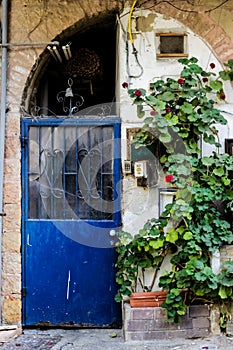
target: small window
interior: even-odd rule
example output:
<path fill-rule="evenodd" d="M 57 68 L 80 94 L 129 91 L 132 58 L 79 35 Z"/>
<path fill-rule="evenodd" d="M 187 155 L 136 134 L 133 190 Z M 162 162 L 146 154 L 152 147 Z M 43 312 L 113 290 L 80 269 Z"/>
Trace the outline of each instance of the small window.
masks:
<path fill-rule="evenodd" d="M 157 54 L 155 55 L 159 58 L 168 57 L 188 57 L 186 45 L 187 47 L 186 41 L 187 37 L 186 34 L 168 33 L 157 33 L 156 36 L 157 37 L 156 44 L 156 48 Z"/>

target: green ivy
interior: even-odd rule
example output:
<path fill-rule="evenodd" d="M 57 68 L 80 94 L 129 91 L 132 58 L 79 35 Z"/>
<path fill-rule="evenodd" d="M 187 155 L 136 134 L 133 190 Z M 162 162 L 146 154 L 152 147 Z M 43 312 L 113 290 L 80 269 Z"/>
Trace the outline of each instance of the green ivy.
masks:
<path fill-rule="evenodd" d="M 144 89 L 129 89 L 128 93 L 137 107 L 138 112 L 144 123 L 142 130 L 137 136 L 135 142 L 141 145 L 152 141 L 152 136 L 164 144 L 166 151 L 160 161 L 165 171 L 173 176 L 173 184 L 178 188 L 173 203 L 167 205 L 164 211 L 159 219 L 152 219 L 146 223 L 141 231 L 123 244 L 125 232 L 121 237 L 118 245 L 117 280 L 120 286 L 116 299 L 121 300 L 124 295 L 130 295 L 135 288 L 139 277 L 139 268 L 144 273 L 147 267 L 153 267 L 156 274 L 162 263 L 164 257 L 168 252 L 172 252 L 171 261 L 172 267 L 171 271 L 164 271 L 159 282 L 160 287 L 169 291 L 167 298 L 163 305 L 166 310 L 168 321 L 173 322 L 179 322 L 189 303 L 200 300 L 211 303 L 216 302 L 221 306 L 221 328 L 225 327 L 228 315 L 226 308 L 233 298 L 233 262 L 225 262 L 220 274 L 216 275 L 213 271 L 211 265 L 211 255 L 224 244 L 233 244 L 232 217 L 233 192 L 232 187 L 233 157 L 225 153 L 220 153 L 220 148 L 218 132 L 216 125 L 226 125 L 227 121 L 216 107 L 216 102 L 225 100 L 223 81 L 228 80 L 233 81 L 233 60 L 229 60 L 225 65 L 226 69 L 216 75 L 212 69 L 215 65 L 211 63 L 209 72 L 204 70 L 198 65 L 197 57 L 179 59 L 183 67 L 177 80 L 170 78 L 151 83 L 149 93 Z M 207 143 L 215 147 L 215 152 L 207 156 L 201 156 L 200 142 Z M 139 281 L 144 290 L 150 290 L 152 285 L 144 287 L 143 280 Z M 182 290 L 188 291 L 184 300 Z M 166 226 L 171 224 L 168 217 L 172 218 L 173 226 Z M 149 116 L 148 106 L 151 110 Z"/>

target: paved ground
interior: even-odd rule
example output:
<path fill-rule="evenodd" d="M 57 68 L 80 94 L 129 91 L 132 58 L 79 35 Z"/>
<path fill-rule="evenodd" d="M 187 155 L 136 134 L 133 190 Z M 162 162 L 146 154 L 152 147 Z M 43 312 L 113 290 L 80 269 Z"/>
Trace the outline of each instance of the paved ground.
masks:
<path fill-rule="evenodd" d="M 0 350 L 77 350 L 157 350 L 179 350 L 183 349 L 190 350 L 207 350 L 205 349 L 212 350 L 216 349 L 229 350 L 233 350 L 233 337 L 222 336 L 218 336 L 202 339 L 174 340 L 167 340 L 148 342 L 124 342 L 121 330 L 97 329 L 79 329 L 77 330 L 24 330 L 23 334 L 11 340 L 4 344 L 0 345 Z"/>

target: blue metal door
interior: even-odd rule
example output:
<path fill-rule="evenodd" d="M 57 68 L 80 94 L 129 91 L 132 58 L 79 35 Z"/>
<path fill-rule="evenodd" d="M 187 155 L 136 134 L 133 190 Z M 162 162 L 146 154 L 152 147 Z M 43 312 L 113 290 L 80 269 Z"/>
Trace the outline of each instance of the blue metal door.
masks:
<path fill-rule="evenodd" d="M 23 216 L 23 325 L 28 326 L 44 325 L 59 326 L 72 325 L 90 327 L 121 327 L 121 306 L 114 301 L 117 287 L 115 281 L 115 267 L 116 253 L 114 248 L 115 234 L 121 224 L 120 201 L 120 121 L 118 117 L 94 118 L 84 118 L 61 120 L 48 119 L 36 120 L 27 119 L 22 121 L 22 174 L 23 196 L 22 200 Z"/>

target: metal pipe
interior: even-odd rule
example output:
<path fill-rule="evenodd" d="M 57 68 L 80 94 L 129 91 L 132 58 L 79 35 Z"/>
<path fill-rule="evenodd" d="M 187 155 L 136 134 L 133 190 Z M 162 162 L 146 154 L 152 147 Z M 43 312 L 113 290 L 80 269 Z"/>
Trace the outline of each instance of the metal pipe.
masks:
<path fill-rule="evenodd" d="M 7 10 L 8 7 L 7 0 L 2 0 L 2 45 L 3 43 L 2 52 L 2 59 L 1 82 L 1 105 L 0 128 L 0 213 L 4 212 L 3 211 L 3 195 L 4 173 L 4 160 L 5 138 L 5 134 L 6 112 L 6 94 L 7 72 L 7 47 L 3 47 L 7 42 Z M 1 264 L 2 258 L 2 215 L 0 215 L 0 321 L 2 324 L 2 312 L 1 307 L 2 303 L 1 300 L 2 272 L 2 262 Z"/>
<path fill-rule="evenodd" d="M 58 46 L 61 44 L 57 41 L 53 41 L 49 42 L 33 42 L 17 43 L 3 43 L 3 41 L 0 45 L 2 47 L 9 47 L 13 46 L 18 47 L 29 47 L 42 46 L 53 45 Z"/>

